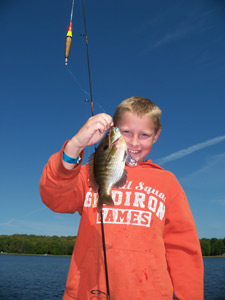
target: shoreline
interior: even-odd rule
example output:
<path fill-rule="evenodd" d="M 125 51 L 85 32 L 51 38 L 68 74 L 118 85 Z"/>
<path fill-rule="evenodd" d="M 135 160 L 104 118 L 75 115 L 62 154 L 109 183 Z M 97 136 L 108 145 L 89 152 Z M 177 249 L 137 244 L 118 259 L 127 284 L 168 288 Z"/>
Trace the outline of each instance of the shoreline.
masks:
<path fill-rule="evenodd" d="M 16 255 L 31 256 L 38 256 L 51 257 L 49 256 L 53 257 L 51 256 L 56 257 L 70 257 L 73 255 L 62 255 L 64 254 L 60 255 L 46 254 L 35 254 L 19 253 L 9 253 L 3 252 L 5 253 L 0 253 L 0 255 Z"/>
<path fill-rule="evenodd" d="M 60 255 L 46 254 L 35 254 L 19 253 L 10 253 L 2 252 L 4 253 L 0 253 L 0 255 L 16 255 L 31 256 L 42 256 L 46 257 L 50 256 L 53 257 L 51 256 L 56 257 L 72 257 L 72 255 L 62 255 L 64 254 Z M 225 258 L 225 255 L 218 255 L 214 256 L 201 256 L 204 258 L 212 258 L 216 257 L 221 258 Z"/>

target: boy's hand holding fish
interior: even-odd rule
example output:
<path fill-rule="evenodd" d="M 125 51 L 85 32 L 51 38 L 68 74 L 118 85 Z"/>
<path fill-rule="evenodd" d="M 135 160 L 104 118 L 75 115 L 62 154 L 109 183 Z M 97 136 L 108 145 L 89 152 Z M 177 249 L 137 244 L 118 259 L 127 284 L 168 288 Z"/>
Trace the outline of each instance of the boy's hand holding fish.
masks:
<path fill-rule="evenodd" d="M 113 126 L 113 120 L 111 116 L 107 114 L 103 113 L 102 113 L 89 118 L 88 120 L 84 125 L 66 145 L 64 150 L 67 155 L 73 158 L 77 158 L 85 147 L 96 144 L 97 143 L 102 139 L 105 134 L 106 131 L 112 126 Z M 70 169 L 74 168 L 74 164 L 66 163 L 68 162 L 63 161 L 64 166 L 68 169 Z"/>
<path fill-rule="evenodd" d="M 128 156 L 127 146 L 125 138 L 121 135 L 120 131 L 117 127 L 113 127 L 113 120 L 110 115 L 104 114 L 99 114 L 90 118 L 78 132 L 67 144 L 64 150 L 67 155 L 73 158 L 77 158 L 83 149 L 88 146 L 95 144 L 102 140 L 95 152 L 91 157 L 89 163 L 90 182 L 92 189 L 99 193 L 98 211 L 101 211 L 103 204 L 114 205 L 113 201 L 110 194 L 111 188 L 115 187 L 119 188 L 125 184 L 127 179 L 125 168 L 125 163 L 132 165 L 136 164 L 136 162 L 130 154 Z M 72 169 L 76 165 L 63 161 L 64 166 L 68 169 Z M 104 136 L 108 129 L 110 129 L 108 135 Z"/>

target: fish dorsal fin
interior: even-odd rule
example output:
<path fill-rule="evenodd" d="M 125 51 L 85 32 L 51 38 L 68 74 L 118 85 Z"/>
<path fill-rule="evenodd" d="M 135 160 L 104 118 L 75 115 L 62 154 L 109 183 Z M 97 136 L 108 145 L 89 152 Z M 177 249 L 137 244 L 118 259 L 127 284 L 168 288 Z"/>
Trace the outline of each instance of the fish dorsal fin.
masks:
<path fill-rule="evenodd" d="M 89 164 L 88 162 L 89 168 L 89 181 L 90 185 L 92 188 L 94 192 L 98 192 L 99 186 L 95 180 L 94 171 L 94 159 L 95 153 L 93 153 L 89 159 Z"/>
<path fill-rule="evenodd" d="M 128 154 L 126 158 L 126 165 L 131 166 L 137 166 L 137 163 L 134 157 L 134 156 L 129 153 Z"/>
<path fill-rule="evenodd" d="M 113 186 L 113 187 L 118 188 L 119 188 L 125 185 L 127 180 L 127 172 L 125 169 L 122 176 L 120 179 L 120 180 L 117 181 Z"/>

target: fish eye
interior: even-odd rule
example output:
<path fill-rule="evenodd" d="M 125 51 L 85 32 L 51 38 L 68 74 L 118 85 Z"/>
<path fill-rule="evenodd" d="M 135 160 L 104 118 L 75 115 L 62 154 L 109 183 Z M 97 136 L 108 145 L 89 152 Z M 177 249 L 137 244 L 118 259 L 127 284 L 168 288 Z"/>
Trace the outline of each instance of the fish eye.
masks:
<path fill-rule="evenodd" d="M 108 149 L 108 145 L 105 145 L 103 148 L 103 150 L 107 150 Z"/>

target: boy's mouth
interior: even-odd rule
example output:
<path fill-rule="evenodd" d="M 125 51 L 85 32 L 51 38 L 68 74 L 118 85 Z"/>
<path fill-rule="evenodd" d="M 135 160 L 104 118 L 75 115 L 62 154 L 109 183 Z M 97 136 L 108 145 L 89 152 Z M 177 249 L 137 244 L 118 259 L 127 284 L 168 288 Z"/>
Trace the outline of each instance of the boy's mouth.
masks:
<path fill-rule="evenodd" d="M 128 152 L 134 155 L 139 153 L 140 151 L 141 150 L 136 150 L 128 149 Z"/>

